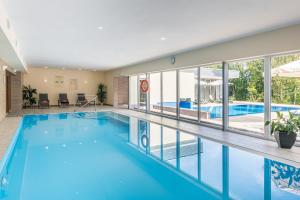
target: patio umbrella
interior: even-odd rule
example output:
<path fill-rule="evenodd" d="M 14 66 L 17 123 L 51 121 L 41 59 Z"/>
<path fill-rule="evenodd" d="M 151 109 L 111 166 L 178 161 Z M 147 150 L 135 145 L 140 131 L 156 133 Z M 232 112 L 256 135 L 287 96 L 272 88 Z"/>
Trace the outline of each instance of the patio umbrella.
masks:
<path fill-rule="evenodd" d="M 213 81 L 207 84 L 210 86 L 218 86 L 223 85 L 223 81 L 221 80 L 215 80 L 217 81 Z"/>
<path fill-rule="evenodd" d="M 285 77 L 295 78 L 299 78 L 300 76 L 300 60 L 298 60 L 280 66 L 276 68 L 272 69 L 271 74 L 272 72 L 272 76 Z M 294 93 L 295 98 L 294 99 L 294 104 L 296 104 L 297 88 L 295 88 Z"/>
<path fill-rule="evenodd" d="M 204 86 L 208 84 L 207 82 L 200 80 L 200 85 Z"/>
<path fill-rule="evenodd" d="M 223 80 L 215 80 L 217 81 L 213 81 L 207 84 L 207 85 L 212 86 L 218 86 L 223 85 Z M 233 83 L 228 83 L 230 85 Z"/>
<path fill-rule="evenodd" d="M 296 60 L 298 61 L 294 61 L 287 64 L 282 65 L 276 68 L 272 69 L 271 74 L 272 72 L 272 76 L 289 77 L 300 77 L 300 60 Z"/>

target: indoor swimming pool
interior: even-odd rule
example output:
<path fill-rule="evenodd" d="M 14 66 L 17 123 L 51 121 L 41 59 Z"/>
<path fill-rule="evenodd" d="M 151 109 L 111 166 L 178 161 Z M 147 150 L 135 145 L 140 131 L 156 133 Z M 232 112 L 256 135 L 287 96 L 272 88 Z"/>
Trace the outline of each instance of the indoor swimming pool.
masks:
<path fill-rule="evenodd" d="M 21 199 L 25 200 L 82 199 L 107 199 L 111 200 L 130 199 L 173 199 L 198 199 L 211 200 L 215 199 L 270 200 L 291 200 L 300 198 L 300 169 L 293 166 L 252 153 L 201 138 L 195 135 L 158 124 L 110 112 L 100 112 L 96 113 L 74 113 L 31 115 L 25 115 L 10 147 L 0 166 L 0 199 L 10 200 Z"/>

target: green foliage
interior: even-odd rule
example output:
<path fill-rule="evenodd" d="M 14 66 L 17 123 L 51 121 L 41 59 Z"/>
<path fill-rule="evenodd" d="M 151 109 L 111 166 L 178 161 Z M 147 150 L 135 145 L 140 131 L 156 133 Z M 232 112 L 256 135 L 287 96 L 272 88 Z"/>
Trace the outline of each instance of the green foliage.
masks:
<path fill-rule="evenodd" d="M 263 80 L 263 64 L 262 60 L 254 60 L 246 63 L 234 63 L 229 66 L 230 71 L 231 70 L 237 70 L 239 73 L 239 78 L 233 79 L 230 80 L 230 86 L 229 91 L 230 89 L 231 100 L 246 101 L 246 100 L 251 101 L 257 101 L 262 102 L 263 100 L 263 87 L 264 89 Z"/>
<path fill-rule="evenodd" d="M 101 102 L 99 103 L 104 103 L 105 99 L 106 101 L 107 95 L 106 86 L 104 84 L 100 83 L 98 86 L 98 93 L 97 91 L 98 100 Z"/>
<path fill-rule="evenodd" d="M 29 85 L 30 86 L 23 86 L 23 91 L 22 89 L 23 95 L 23 101 L 26 107 L 26 105 L 27 105 L 31 106 L 35 104 L 36 104 L 36 100 L 37 90 L 33 88 Z"/>
<path fill-rule="evenodd" d="M 235 70 L 239 72 L 239 78 L 229 80 L 229 90 L 230 100 L 242 101 L 263 102 L 264 98 L 264 64 L 262 59 L 258 59 L 242 63 L 234 63 L 229 65 L 229 70 Z M 274 76 L 272 79 L 272 103 L 285 104 L 300 104 L 300 78 Z M 300 55 L 296 54 L 295 55 L 277 56 L 272 58 L 272 67 L 275 68 L 280 66 L 300 59 Z"/>
<path fill-rule="evenodd" d="M 281 77 L 277 76 L 272 78 L 272 101 L 273 103 L 292 104 L 300 104 L 300 97 L 299 93 L 300 83 L 299 78 L 285 77 Z M 272 67 L 275 68 L 288 63 L 298 60 L 300 60 L 300 54 L 297 54 L 293 55 L 281 56 L 273 57 L 272 62 Z"/>
<path fill-rule="evenodd" d="M 288 133 L 286 134 L 294 133 L 299 134 L 300 128 L 300 116 L 296 116 L 296 115 L 290 112 L 289 111 L 289 116 L 288 118 L 284 118 L 283 113 L 277 112 L 277 118 L 271 121 L 267 121 L 265 122 L 265 126 L 271 125 L 271 134 L 273 134 L 275 132 L 279 132 Z"/>

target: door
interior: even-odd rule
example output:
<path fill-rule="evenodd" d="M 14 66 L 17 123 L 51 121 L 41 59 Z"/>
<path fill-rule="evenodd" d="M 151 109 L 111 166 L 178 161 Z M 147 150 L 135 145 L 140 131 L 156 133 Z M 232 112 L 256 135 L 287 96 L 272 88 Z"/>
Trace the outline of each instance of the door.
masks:
<path fill-rule="evenodd" d="M 11 79 L 12 73 L 11 73 L 8 71 L 6 71 L 6 113 L 9 113 L 11 110 Z"/>

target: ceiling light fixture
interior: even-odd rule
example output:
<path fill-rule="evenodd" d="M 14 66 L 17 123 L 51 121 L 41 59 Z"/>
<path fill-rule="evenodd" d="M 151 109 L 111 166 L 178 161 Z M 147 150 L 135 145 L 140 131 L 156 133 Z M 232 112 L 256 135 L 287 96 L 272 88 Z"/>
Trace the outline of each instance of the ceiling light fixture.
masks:
<path fill-rule="evenodd" d="M 162 37 L 161 36 L 160 40 L 164 41 L 168 39 L 166 37 Z"/>
<path fill-rule="evenodd" d="M 99 30 L 103 30 L 103 28 L 104 27 L 100 26 L 96 28 Z"/>

